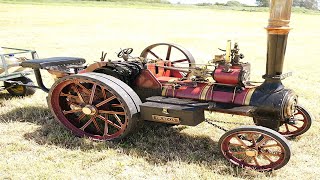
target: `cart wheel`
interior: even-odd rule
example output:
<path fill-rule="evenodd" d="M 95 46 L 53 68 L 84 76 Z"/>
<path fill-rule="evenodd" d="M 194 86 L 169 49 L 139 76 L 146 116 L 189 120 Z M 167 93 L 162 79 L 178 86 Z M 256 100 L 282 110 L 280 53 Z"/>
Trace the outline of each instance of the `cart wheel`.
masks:
<path fill-rule="evenodd" d="M 220 150 L 225 158 L 235 165 L 245 168 L 258 170 L 259 171 L 266 171 L 275 170 L 280 168 L 287 164 L 290 158 L 291 154 L 290 146 L 288 142 L 282 135 L 277 132 L 267 128 L 259 126 L 244 126 L 231 130 L 226 133 L 220 138 L 219 143 Z"/>
<path fill-rule="evenodd" d="M 85 73 L 83 74 L 67 76 L 60 79 L 54 84 L 49 93 L 48 100 L 48 105 L 56 120 L 64 125 L 68 129 L 72 131 L 76 135 L 82 137 L 86 136 L 96 140 L 115 140 L 123 138 L 136 129 L 141 101 L 132 89 L 127 85 L 121 81 L 113 77 L 107 75 L 95 73 Z"/>
<path fill-rule="evenodd" d="M 301 106 L 297 106 L 296 111 L 292 118 L 290 118 L 286 119 L 284 123 L 279 129 L 279 133 L 283 135 L 284 136 L 289 138 L 298 136 L 308 131 L 311 126 L 312 122 L 312 118 L 310 114 L 305 108 Z"/>
<path fill-rule="evenodd" d="M 140 56 L 141 57 L 152 59 L 158 59 L 167 60 L 171 62 L 171 66 L 179 68 L 184 68 L 184 70 L 188 70 L 188 68 L 195 67 L 195 62 L 194 58 L 189 51 L 182 47 L 174 44 L 164 43 L 158 43 L 149 46 L 143 50 Z M 181 76 L 185 77 L 189 75 L 186 73 L 182 73 L 181 71 Z"/>
<path fill-rule="evenodd" d="M 26 96 L 33 95 L 36 91 L 36 89 L 32 87 L 21 85 L 13 85 L 13 87 L 11 83 L 5 81 L 4 84 L 5 88 L 7 88 L 7 90 L 11 95 L 16 96 Z M 10 79 L 10 81 L 19 81 L 23 83 L 23 84 L 27 84 L 34 85 L 33 81 L 30 79 L 26 77 L 20 77 L 18 78 Z"/>

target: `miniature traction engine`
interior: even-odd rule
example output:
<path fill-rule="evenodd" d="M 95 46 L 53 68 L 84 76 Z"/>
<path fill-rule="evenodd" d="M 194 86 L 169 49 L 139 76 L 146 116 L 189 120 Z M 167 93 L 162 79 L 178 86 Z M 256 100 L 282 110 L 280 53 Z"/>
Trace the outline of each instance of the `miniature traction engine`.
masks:
<path fill-rule="evenodd" d="M 48 104 L 56 120 L 76 135 L 81 137 L 85 136 L 97 140 L 115 140 L 124 138 L 140 126 L 144 120 L 173 124 L 194 126 L 206 120 L 214 126 L 226 131 L 219 140 L 219 148 L 223 156 L 232 163 L 241 167 L 267 171 L 281 168 L 289 161 L 291 154 L 289 143 L 284 137 L 293 137 L 303 134 L 310 128 L 312 119 L 309 113 L 301 106 L 297 104 L 297 95 L 291 90 L 284 87 L 281 81 L 289 75 L 282 72 L 289 28 L 292 0 L 271 0 L 269 25 L 266 29 L 268 33 L 266 72 L 263 76 L 265 80 L 260 86 L 252 85 L 250 78 L 250 64 L 241 62 L 244 57 L 239 51 L 239 46 L 236 42 L 232 48 L 230 40 L 223 55 L 217 56 L 207 64 L 201 67 L 197 64 L 189 51 L 175 44 L 161 43 L 151 45 L 144 49 L 139 57 L 131 57 L 132 48 L 124 49 L 119 52 L 118 57 L 124 60 L 106 60 L 106 54 L 102 53 L 101 61 L 87 66 L 83 65 L 85 60 L 81 58 L 53 58 L 24 61 L 21 66 L 34 68 L 38 84 L 43 89 L 49 92 L 48 99 Z M 204 111 L 218 112 L 252 117 L 254 122 L 255 126 L 242 126 L 229 131 L 205 119 Z M 39 69 L 45 69 L 59 78 L 49 90 L 44 86 Z"/>

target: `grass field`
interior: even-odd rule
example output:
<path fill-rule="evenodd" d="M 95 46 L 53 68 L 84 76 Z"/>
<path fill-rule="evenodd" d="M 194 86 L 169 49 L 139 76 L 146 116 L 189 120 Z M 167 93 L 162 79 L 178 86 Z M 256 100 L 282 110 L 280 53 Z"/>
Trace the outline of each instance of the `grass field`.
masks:
<path fill-rule="evenodd" d="M 217 143 L 223 132 L 203 122 L 195 127 L 179 126 L 169 128 L 161 125 L 147 124 L 140 131 L 121 142 L 96 142 L 75 137 L 56 122 L 50 113 L 46 103 L 46 94 L 39 90 L 32 97 L 14 98 L 5 93 L 0 94 L 0 179 L 7 179 L 239 179 L 243 178 L 248 179 L 317 179 L 320 175 L 319 129 L 320 108 L 320 79 L 318 67 L 320 53 L 319 45 L 320 35 L 319 15 L 298 14 L 294 13 L 291 18 L 292 31 L 289 36 L 284 72 L 293 71 L 293 76 L 283 81 L 286 86 L 295 90 L 299 96 L 299 100 L 315 117 L 312 128 L 302 136 L 290 141 L 293 154 L 291 159 L 285 167 L 275 172 L 263 173 L 235 168 L 225 161 L 217 148 Z M 46 5 L 40 4 L 30 5 L 26 3 L 19 4 L 0 3 L 0 46 L 7 46 L 37 50 L 40 57 L 65 56 L 75 56 L 84 57 L 89 62 L 98 61 L 102 50 L 107 51 L 109 59 L 114 59 L 120 48 L 133 47 L 136 56 L 148 45 L 159 42 L 170 42 L 182 45 L 191 52 L 199 63 L 208 61 L 218 52 L 218 47 L 224 48 L 226 40 L 231 39 L 239 42 L 240 47 L 246 58 L 252 65 L 252 80 L 262 81 L 261 75 L 265 74 L 266 44 L 266 33 L 263 27 L 267 26 L 268 12 L 248 12 L 194 8 L 154 8 L 130 6 L 123 8 L 106 3 L 91 7 L 85 5 L 79 6 L 70 4 L 66 6 L 56 4 Z M 245 118 L 220 114 L 210 114 L 216 120 L 247 121 Z M 54 81 L 47 75 L 45 81 L 49 84 Z"/>

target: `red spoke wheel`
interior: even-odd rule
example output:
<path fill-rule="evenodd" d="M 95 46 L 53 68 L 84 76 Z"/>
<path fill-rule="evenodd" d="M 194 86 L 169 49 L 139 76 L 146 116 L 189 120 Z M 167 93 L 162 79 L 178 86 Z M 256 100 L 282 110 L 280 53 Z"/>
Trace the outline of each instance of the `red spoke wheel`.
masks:
<path fill-rule="evenodd" d="M 181 68 L 184 70 L 195 67 L 195 62 L 194 58 L 189 51 L 182 47 L 178 45 L 167 43 L 158 43 L 149 46 L 143 50 L 140 56 L 141 57 L 149 59 L 162 60 L 169 61 L 171 62 L 171 66 L 179 68 Z M 181 75 L 184 77 L 188 76 L 188 73 L 185 73 L 181 72 Z"/>
<path fill-rule="evenodd" d="M 312 122 L 312 118 L 310 114 L 305 108 L 301 106 L 297 106 L 296 109 L 296 111 L 292 118 L 290 118 L 286 119 L 282 126 L 281 125 L 278 132 L 284 136 L 289 138 L 298 136 L 308 131 L 311 126 Z"/>
<path fill-rule="evenodd" d="M 126 136 L 136 128 L 137 124 L 141 101 L 131 88 L 121 81 L 113 77 L 107 75 L 96 73 L 86 73 L 82 74 L 67 76 L 60 79 L 54 84 L 49 93 L 48 100 L 48 104 L 56 120 L 70 130 L 76 135 L 82 137 L 86 136 L 96 140 L 113 140 L 120 139 Z"/>
<path fill-rule="evenodd" d="M 291 154 L 290 146 L 288 142 L 282 135 L 275 131 L 264 127 L 258 126 L 244 126 L 228 131 L 220 138 L 219 143 L 220 150 L 225 158 L 232 163 L 243 168 L 254 169 L 260 171 L 269 171 L 278 169 L 282 167 L 287 164 L 290 158 Z"/>

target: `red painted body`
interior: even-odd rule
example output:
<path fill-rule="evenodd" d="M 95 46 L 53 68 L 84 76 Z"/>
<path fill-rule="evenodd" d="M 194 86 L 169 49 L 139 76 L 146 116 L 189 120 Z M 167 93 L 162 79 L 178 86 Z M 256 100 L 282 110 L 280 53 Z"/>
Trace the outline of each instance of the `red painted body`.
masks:
<path fill-rule="evenodd" d="M 215 70 L 213 74 L 213 79 L 218 83 L 234 85 L 239 84 L 241 80 L 241 76 L 242 68 L 241 66 L 234 65 L 236 66 L 231 66 L 227 72 L 223 69 L 225 69 L 225 66 L 223 65 L 219 65 Z"/>
<path fill-rule="evenodd" d="M 247 104 L 246 103 L 246 98 L 251 88 L 244 88 L 243 90 L 239 90 L 231 92 L 227 92 L 223 91 L 215 90 L 215 85 L 214 84 L 202 83 L 186 83 L 186 84 L 175 88 L 174 84 L 163 84 L 162 91 L 162 96 L 171 97 L 181 98 L 186 99 L 190 99 L 201 100 L 205 101 L 214 102 L 231 103 L 241 105 L 249 105 Z"/>

